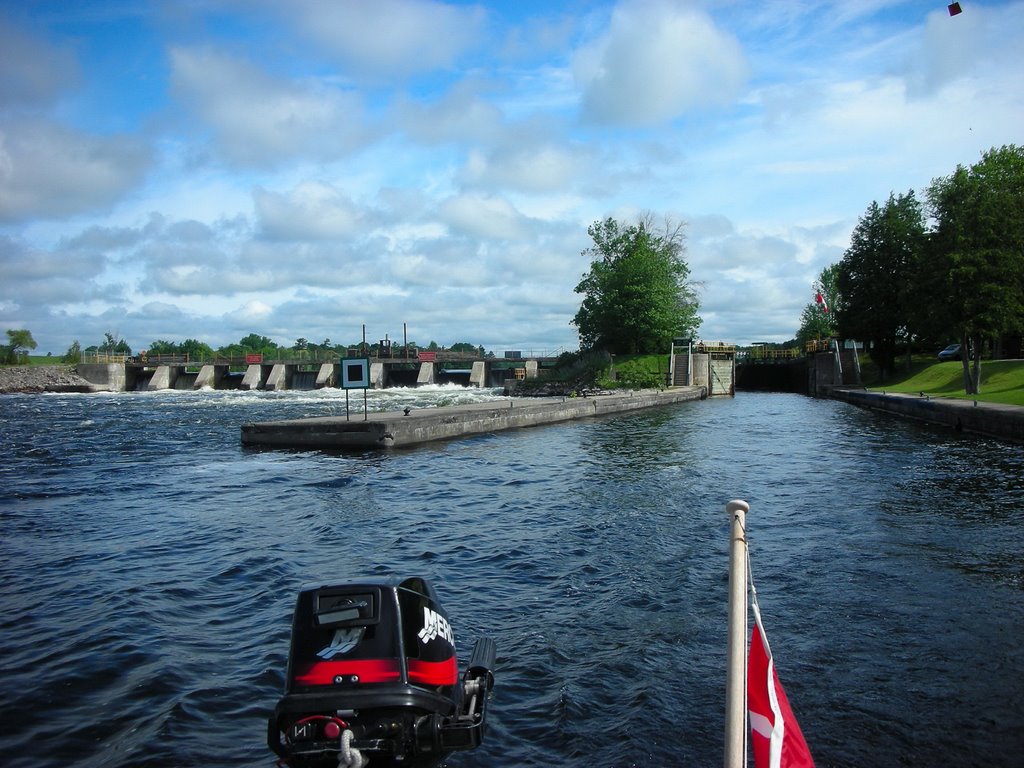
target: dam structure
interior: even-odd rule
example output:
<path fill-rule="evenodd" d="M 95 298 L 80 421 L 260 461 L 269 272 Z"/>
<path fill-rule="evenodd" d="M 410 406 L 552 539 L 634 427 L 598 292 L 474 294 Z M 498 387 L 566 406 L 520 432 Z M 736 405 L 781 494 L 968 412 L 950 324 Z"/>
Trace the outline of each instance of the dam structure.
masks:
<path fill-rule="evenodd" d="M 320 417 L 246 424 L 241 426 L 241 443 L 247 446 L 272 448 L 341 450 L 350 449 L 384 449 L 410 447 L 430 442 L 466 436 L 602 416 L 704 399 L 708 395 L 705 387 L 686 386 L 660 390 L 646 390 L 581 397 L 512 398 L 505 402 L 479 403 L 455 406 L 369 414 L 361 412 L 344 417 Z"/>
<path fill-rule="evenodd" d="M 77 372 L 99 391 L 127 392 L 172 390 L 235 389 L 257 391 L 313 390 L 340 387 L 342 365 L 351 358 L 324 360 L 293 359 L 266 360 L 260 355 L 252 355 L 247 358 L 192 361 L 183 356 L 160 356 L 125 358 L 77 364 Z M 382 389 L 391 386 L 412 386 L 453 383 L 483 388 L 501 388 L 511 380 L 536 378 L 543 368 L 554 364 L 556 357 L 517 358 L 473 357 L 432 353 L 421 353 L 411 358 L 367 358 L 370 389 Z"/>

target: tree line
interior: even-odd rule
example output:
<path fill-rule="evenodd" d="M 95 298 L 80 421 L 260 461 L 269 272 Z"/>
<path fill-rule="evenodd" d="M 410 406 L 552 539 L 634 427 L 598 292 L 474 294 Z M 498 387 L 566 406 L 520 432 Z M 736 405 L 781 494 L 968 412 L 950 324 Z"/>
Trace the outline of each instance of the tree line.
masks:
<path fill-rule="evenodd" d="M 191 338 L 176 342 L 158 339 L 138 351 L 139 355 L 186 357 L 190 360 L 201 361 L 222 358 L 241 358 L 251 354 L 260 354 L 270 358 L 294 355 L 317 359 L 332 356 L 346 357 L 351 349 L 370 356 L 385 355 L 392 349 L 387 342 L 341 344 L 326 339 L 317 344 L 300 337 L 291 345 L 280 345 L 269 337 L 251 332 L 237 342 L 215 349 L 205 342 Z M 102 342 L 83 348 L 78 340 L 74 341 L 60 359 L 64 364 L 75 364 L 94 356 L 115 356 L 132 357 L 133 349 L 125 339 L 108 332 Z M 27 362 L 28 352 L 38 347 L 29 329 L 7 330 L 9 344 L 0 347 L 0 364 L 14 364 Z M 495 356 L 482 346 L 467 342 L 457 342 L 444 348 L 434 340 L 422 347 L 414 342 L 408 344 L 409 350 L 439 351 L 443 349 L 465 355 Z"/>
<path fill-rule="evenodd" d="M 980 359 L 998 347 L 1002 338 L 1024 333 L 1024 148 L 1009 144 L 983 153 L 981 160 L 969 167 L 959 165 L 951 175 L 934 179 L 925 191 L 923 203 L 913 191 L 891 195 L 883 204 L 873 201 L 858 222 L 841 261 L 824 269 L 815 287 L 822 300 L 806 306 L 797 340 L 831 335 L 864 341 L 883 378 L 893 373 L 899 349 L 936 348 L 953 341 L 960 342 L 966 394 L 977 394 L 980 386 Z"/>

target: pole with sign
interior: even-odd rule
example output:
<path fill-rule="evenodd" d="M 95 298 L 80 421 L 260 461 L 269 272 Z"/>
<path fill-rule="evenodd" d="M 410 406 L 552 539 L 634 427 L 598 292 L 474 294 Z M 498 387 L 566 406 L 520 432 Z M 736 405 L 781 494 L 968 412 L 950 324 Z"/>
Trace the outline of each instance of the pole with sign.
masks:
<path fill-rule="evenodd" d="M 367 420 L 367 390 L 369 386 L 369 358 L 344 358 L 341 362 L 341 384 L 346 393 L 346 420 L 349 420 L 349 389 L 362 389 L 364 393 L 364 420 Z"/>

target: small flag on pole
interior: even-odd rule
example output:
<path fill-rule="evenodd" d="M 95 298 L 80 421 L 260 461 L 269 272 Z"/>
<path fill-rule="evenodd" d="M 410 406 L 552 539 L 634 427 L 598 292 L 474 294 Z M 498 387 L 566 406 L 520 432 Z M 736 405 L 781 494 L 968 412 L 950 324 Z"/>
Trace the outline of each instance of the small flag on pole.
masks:
<path fill-rule="evenodd" d="M 822 293 L 819 290 L 816 294 L 816 302 L 821 305 L 822 309 L 826 313 L 830 312 L 826 301 Z"/>
<path fill-rule="evenodd" d="M 775 670 L 773 658 L 764 632 L 758 607 L 756 601 L 752 605 L 755 621 L 750 644 L 747 673 L 747 701 L 751 734 L 751 744 L 756 768 L 813 768 L 814 764 L 809 749 L 793 713 Z"/>

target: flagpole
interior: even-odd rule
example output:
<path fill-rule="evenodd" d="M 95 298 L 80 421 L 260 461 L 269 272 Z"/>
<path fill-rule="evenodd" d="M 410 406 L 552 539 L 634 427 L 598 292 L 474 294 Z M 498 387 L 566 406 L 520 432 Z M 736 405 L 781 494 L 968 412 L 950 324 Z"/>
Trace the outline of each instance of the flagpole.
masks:
<path fill-rule="evenodd" d="M 725 768 L 746 768 L 746 643 L 748 606 L 747 597 L 747 564 L 745 530 L 745 516 L 750 507 L 744 500 L 734 500 L 727 503 L 726 510 L 731 520 L 730 547 L 728 641 L 727 652 L 726 731 L 725 756 Z"/>

